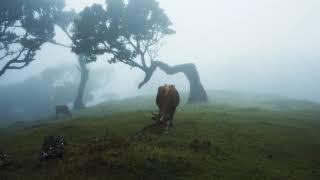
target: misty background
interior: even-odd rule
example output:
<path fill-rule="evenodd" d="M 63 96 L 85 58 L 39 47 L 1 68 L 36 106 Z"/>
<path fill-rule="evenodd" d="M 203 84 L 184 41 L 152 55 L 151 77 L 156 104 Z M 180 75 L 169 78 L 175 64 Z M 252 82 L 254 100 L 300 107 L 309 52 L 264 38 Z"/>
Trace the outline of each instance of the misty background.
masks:
<path fill-rule="evenodd" d="M 261 0 L 257 1 L 247 0 L 200 0 L 196 1 L 168 0 L 159 0 L 161 9 L 162 7 L 171 20 L 176 34 L 169 36 L 161 50 L 159 59 L 171 65 L 193 62 L 197 66 L 204 89 L 239 91 L 280 95 L 292 98 L 320 102 L 320 85 L 318 81 L 320 77 L 320 20 L 320 1 L 314 0 Z M 169 76 L 158 70 L 149 82 L 142 89 L 138 90 L 138 83 L 142 81 L 145 74 L 137 69 L 133 69 L 120 63 L 116 64 L 108 64 L 106 56 L 100 56 L 97 62 L 89 64 L 90 70 L 100 72 L 97 76 L 92 75 L 89 81 L 98 80 L 105 78 L 104 85 L 99 84 L 93 88 L 95 96 L 86 101 L 91 105 L 110 99 L 117 99 L 146 94 L 155 94 L 158 86 L 165 83 L 175 84 L 180 91 L 188 90 L 188 82 L 183 74 Z M 46 43 L 37 54 L 37 60 L 27 67 L 19 71 L 11 70 L 0 78 L 0 87 L 5 88 L 32 78 L 43 76 L 43 72 L 48 69 L 57 69 L 71 74 L 60 77 L 61 81 L 70 78 L 76 78 L 78 72 L 75 66 L 77 62 L 76 56 L 67 49 Z M 86 6 L 96 3 L 102 3 L 104 0 L 67 0 L 67 7 L 79 12 Z M 58 30 L 55 40 L 68 44 L 67 38 Z M 26 88 L 32 88 L 30 84 L 25 84 Z M 4 102 L 4 94 L 0 99 Z"/>

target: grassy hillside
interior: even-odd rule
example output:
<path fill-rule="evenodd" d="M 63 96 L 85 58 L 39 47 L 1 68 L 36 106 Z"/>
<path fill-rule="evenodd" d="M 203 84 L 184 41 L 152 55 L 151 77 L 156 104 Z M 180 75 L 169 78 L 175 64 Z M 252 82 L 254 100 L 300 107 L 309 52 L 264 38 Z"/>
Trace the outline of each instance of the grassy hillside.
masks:
<path fill-rule="evenodd" d="M 174 127 L 166 134 L 150 131 L 140 138 L 134 140 L 130 138 L 135 132 L 152 123 L 150 112 L 156 110 L 153 97 L 138 97 L 99 105 L 77 113 L 73 119 L 66 119 L 42 121 L 24 124 L 16 124 L 0 131 L 0 147 L 10 154 L 15 161 L 14 165 L 0 170 L 0 179 L 148 179 L 280 179 L 320 179 L 320 105 L 311 102 L 292 100 L 282 97 L 255 95 L 218 91 L 211 91 L 210 96 L 210 104 L 188 105 L 183 101 L 176 114 L 174 121 Z M 47 135 L 63 135 L 67 141 L 66 154 L 63 159 L 50 161 L 46 163 L 39 163 L 37 159 L 43 138 Z"/>

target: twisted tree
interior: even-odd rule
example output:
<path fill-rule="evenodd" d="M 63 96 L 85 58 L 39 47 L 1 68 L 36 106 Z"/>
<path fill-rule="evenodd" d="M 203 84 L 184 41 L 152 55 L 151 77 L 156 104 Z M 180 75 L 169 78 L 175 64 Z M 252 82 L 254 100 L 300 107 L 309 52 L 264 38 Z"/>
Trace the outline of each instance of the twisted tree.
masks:
<path fill-rule="evenodd" d="M 77 14 L 73 11 L 64 11 L 57 14 L 55 15 L 55 19 L 54 23 L 62 30 L 69 39 L 71 41 L 71 45 L 62 44 L 62 43 L 54 41 L 55 40 L 48 41 L 51 43 L 71 50 L 72 46 L 78 47 L 78 44 L 76 40 L 72 38 L 72 33 L 73 21 L 77 18 Z M 87 61 L 85 55 L 81 54 L 76 54 L 78 59 L 78 65 L 77 67 L 80 73 L 80 80 L 77 94 L 74 101 L 73 106 L 74 109 L 81 109 L 85 108 L 84 98 L 84 94 L 88 80 L 89 80 L 89 70 L 86 65 L 86 64 L 90 62 L 91 61 Z"/>
<path fill-rule="evenodd" d="M 95 5 L 86 8 L 79 14 L 79 18 L 74 21 L 73 38 L 77 45 L 73 47 L 73 51 L 77 53 L 82 53 L 86 55 L 89 61 L 95 61 L 97 55 L 108 54 L 110 55 L 109 63 L 123 63 L 134 68 L 138 68 L 145 73 L 145 78 L 138 86 L 139 89 L 148 82 L 157 68 L 169 74 L 184 73 L 189 81 L 190 85 L 189 102 L 206 102 L 208 98 L 200 80 L 198 72 L 194 64 L 185 64 L 174 66 L 170 66 L 163 62 L 158 60 L 158 52 L 162 41 L 166 36 L 176 33 L 170 27 L 172 24 L 162 8 L 160 8 L 158 2 L 154 0 L 131 0 L 127 1 L 119 0 L 106 0 L 107 6 L 105 10 L 102 5 Z"/>

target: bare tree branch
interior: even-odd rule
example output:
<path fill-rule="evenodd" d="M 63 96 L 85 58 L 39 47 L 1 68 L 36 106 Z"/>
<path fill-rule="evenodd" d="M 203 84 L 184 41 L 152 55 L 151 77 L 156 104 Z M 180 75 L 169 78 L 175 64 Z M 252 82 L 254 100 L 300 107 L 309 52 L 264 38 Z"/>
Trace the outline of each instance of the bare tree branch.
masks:
<path fill-rule="evenodd" d="M 77 71 L 78 69 L 80 73 L 81 71 L 81 69 L 79 65 L 75 65 L 75 66 L 77 69 Z"/>
<path fill-rule="evenodd" d="M 34 59 L 30 57 L 32 50 L 28 49 L 28 51 L 26 48 L 22 48 L 18 54 L 17 56 L 10 60 L 1 68 L 0 73 L 0 78 L 7 70 L 12 69 L 21 69 L 25 67 L 31 63 Z M 26 51 L 28 52 L 25 54 L 23 59 L 19 59 L 25 52 Z M 24 64 L 21 66 L 16 66 L 13 64 L 18 64 L 16 63 L 20 64 Z"/>
<path fill-rule="evenodd" d="M 69 48 L 71 49 L 72 47 L 71 46 L 60 43 L 53 40 L 49 40 L 48 42 L 52 44 L 57 45 L 62 47 Z"/>
<path fill-rule="evenodd" d="M 136 50 L 138 50 L 137 46 L 131 41 L 130 37 L 126 37 L 127 40 L 130 45 Z"/>
<path fill-rule="evenodd" d="M 4 55 L 0 57 L 0 61 L 1 60 L 5 58 L 10 54 L 6 53 Z"/>
<path fill-rule="evenodd" d="M 72 42 L 72 36 L 71 35 L 66 28 L 60 25 L 58 25 L 61 29 L 67 36 Z"/>
<path fill-rule="evenodd" d="M 132 60 L 127 60 L 129 61 L 125 60 L 119 60 L 119 61 L 132 67 L 136 67 L 142 70 L 142 71 L 146 71 L 147 69 L 147 68 L 140 65 L 134 61 Z"/>

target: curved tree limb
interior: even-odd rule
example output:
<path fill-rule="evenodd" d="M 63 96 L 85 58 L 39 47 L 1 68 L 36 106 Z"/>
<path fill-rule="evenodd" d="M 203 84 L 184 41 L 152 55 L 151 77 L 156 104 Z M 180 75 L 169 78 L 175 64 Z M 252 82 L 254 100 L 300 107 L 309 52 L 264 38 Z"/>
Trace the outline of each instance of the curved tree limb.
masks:
<path fill-rule="evenodd" d="M 167 64 L 160 61 L 153 61 L 151 67 L 147 70 L 145 72 L 145 77 L 143 81 L 139 84 L 139 89 L 147 83 L 151 78 L 154 72 L 158 67 L 165 72 L 170 75 L 171 75 L 182 72 L 183 73 L 184 73 L 184 69 L 188 68 L 195 69 L 195 65 L 191 63 L 178 65 L 174 66 L 170 66 Z"/>
<path fill-rule="evenodd" d="M 190 90 L 188 102 L 190 103 L 197 102 L 207 102 L 208 98 L 206 93 L 200 80 L 199 74 L 197 70 L 195 65 L 192 63 L 183 64 L 179 65 L 171 66 L 163 62 L 159 61 L 153 61 L 151 66 L 146 72 L 145 70 L 145 75 L 146 75 L 143 81 L 139 84 L 139 88 L 140 88 L 150 80 L 156 68 L 158 68 L 165 72 L 166 74 L 171 75 L 179 73 L 184 73 L 188 80 L 190 85 Z"/>
<path fill-rule="evenodd" d="M 145 73 L 145 77 L 143 81 L 140 83 L 139 83 L 138 87 L 139 89 L 147 83 L 151 78 L 153 74 L 157 67 L 156 65 L 152 63 L 150 67 L 147 69 L 142 69 Z"/>
<path fill-rule="evenodd" d="M 34 59 L 33 60 L 32 50 L 29 49 L 27 50 L 24 48 L 20 50 L 20 51 L 17 56 L 11 59 L 1 68 L 0 73 L 0 78 L 7 70 L 12 69 L 22 69 L 31 63 Z M 26 53 L 22 59 L 18 59 L 25 53 Z M 16 66 L 13 64 L 23 64 L 20 66 Z"/>
<path fill-rule="evenodd" d="M 72 46 L 67 45 L 57 42 L 53 40 L 49 40 L 48 42 L 54 45 L 55 45 L 67 48 L 71 49 L 72 47 Z"/>

